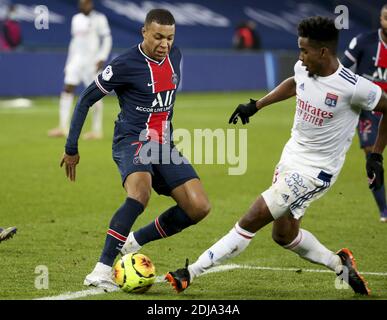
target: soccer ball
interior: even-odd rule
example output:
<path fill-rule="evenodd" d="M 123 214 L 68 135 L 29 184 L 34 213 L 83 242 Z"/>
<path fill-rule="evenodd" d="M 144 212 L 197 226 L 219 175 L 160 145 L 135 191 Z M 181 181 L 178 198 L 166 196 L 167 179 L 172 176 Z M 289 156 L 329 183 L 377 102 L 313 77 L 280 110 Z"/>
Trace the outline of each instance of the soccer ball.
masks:
<path fill-rule="evenodd" d="M 156 272 L 155 267 L 151 260 L 146 256 L 142 254 L 138 253 L 131 253 L 123 256 L 118 260 L 114 267 L 114 279 L 121 289 L 126 292 L 141 293 L 148 291 L 155 281 L 156 277 Z"/>

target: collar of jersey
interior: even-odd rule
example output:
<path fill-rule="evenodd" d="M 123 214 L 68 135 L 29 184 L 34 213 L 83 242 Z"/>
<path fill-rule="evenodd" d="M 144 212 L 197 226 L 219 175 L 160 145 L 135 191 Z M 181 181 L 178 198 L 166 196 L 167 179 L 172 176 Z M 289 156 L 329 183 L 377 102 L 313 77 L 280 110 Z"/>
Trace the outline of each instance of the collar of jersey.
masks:
<path fill-rule="evenodd" d="M 387 44 L 383 41 L 383 39 L 381 35 L 382 30 L 379 28 L 378 31 L 378 35 L 379 39 L 383 44 L 385 48 L 387 48 Z"/>
<path fill-rule="evenodd" d="M 138 48 L 140 52 L 146 59 L 151 61 L 159 65 L 160 65 L 165 61 L 166 57 L 161 61 L 158 61 L 151 58 L 144 53 L 141 48 L 141 44 L 138 44 Z"/>

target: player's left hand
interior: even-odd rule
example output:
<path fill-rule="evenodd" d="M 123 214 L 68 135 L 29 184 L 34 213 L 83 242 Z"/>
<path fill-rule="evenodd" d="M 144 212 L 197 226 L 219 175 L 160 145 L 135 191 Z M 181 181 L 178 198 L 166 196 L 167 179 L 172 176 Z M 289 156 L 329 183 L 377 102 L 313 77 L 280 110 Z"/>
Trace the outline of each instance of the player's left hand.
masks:
<path fill-rule="evenodd" d="M 97 67 L 97 71 L 101 71 L 103 69 L 105 62 L 101 60 L 102 61 L 98 61 L 96 67 Z"/>
<path fill-rule="evenodd" d="M 383 158 L 382 154 L 376 153 L 372 153 L 368 156 L 366 164 L 367 177 L 368 175 L 369 188 L 373 190 L 377 190 L 381 188 L 384 183 L 384 177 Z"/>
<path fill-rule="evenodd" d="M 76 165 L 79 163 L 80 157 L 78 153 L 74 155 L 69 155 L 65 153 L 64 154 L 59 167 L 62 167 L 64 163 L 65 167 L 66 175 L 70 180 L 71 181 L 75 181 L 76 173 Z"/>
<path fill-rule="evenodd" d="M 257 108 L 256 104 L 257 100 L 251 99 L 250 98 L 250 102 L 246 104 L 239 104 L 231 116 L 229 120 L 229 124 L 234 123 L 232 124 L 236 124 L 238 121 L 238 116 L 241 120 L 243 125 L 250 122 L 249 121 L 249 117 L 253 116 L 259 109 Z"/>

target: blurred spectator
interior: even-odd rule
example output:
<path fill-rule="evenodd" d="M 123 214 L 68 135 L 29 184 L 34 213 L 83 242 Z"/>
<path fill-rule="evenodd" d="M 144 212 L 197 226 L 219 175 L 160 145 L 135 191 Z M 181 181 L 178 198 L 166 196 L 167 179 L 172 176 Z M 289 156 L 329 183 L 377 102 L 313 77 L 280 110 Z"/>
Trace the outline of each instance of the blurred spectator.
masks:
<path fill-rule="evenodd" d="M 21 28 L 19 23 L 16 19 L 16 6 L 12 4 L 9 5 L 9 9 L 4 21 L 0 22 L 0 51 L 8 51 L 13 50 L 18 47 L 21 43 L 22 39 L 21 34 Z"/>
<path fill-rule="evenodd" d="M 250 20 L 240 24 L 235 30 L 233 38 L 233 46 L 235 49 L 242 50 L 248 49 L 252 50 L 256 50 L 261 48 L 260 38 L 256 30 L 256 23 Z"/>

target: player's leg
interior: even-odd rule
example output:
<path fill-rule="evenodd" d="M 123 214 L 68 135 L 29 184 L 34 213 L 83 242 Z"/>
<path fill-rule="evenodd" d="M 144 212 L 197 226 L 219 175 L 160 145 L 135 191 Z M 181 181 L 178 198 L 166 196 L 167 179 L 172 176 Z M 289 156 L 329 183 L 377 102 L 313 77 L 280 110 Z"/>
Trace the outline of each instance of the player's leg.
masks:
<path fill-rule="evenodd" d="M 131 228 L 138 216 L 142 213 L 148 202 L 151 192 L 151 166 L 137 163 L 133 160 L 138 156 L 139 142 L 129 138 L 126 138 L 118 143 L 113 145 L 113 157 L 119 169 L 127 196 L 124 202 L 111 219 L 102 253 L 99 260 L 94 269 L 86 278 L 84 282 L 85 285 L 90 285 L 109 288 L 114 285 L 111 275 L 113 262 L 127 239 Z"/>
<path fill-rule="evenodd" d="M 273 217 L 270 212 L 265 202 L 264 198 L 261 196 L 256 199 L 247 212 L 226 235 L 219 240 L 213 245 L 202 253 L 199 257 L 193 264 L 189 265 L 186 262 L 186 267 L 167 274 L 166 279 L 170 282 L 177 292 L 180 292 L 187 288 L 194 278 L 200 275 L 204 272 L 228 259 L 236 256 L 246 249 L 252 239 L 257 231 L 272 221 L 273 221 Z"/>
<path fill-rule="evenodd" d="M 300 228 L 300 220 L 294 219 L 290 212 L 287 215 L 275 220 L 273 224 L 272 235 L 273 240 L 284 248 L 292 251 L 298 254 L 302 258 L 314 263 L 321 264 L 340 274 L 342 265 L 339 256 L 322 245 L 314 235 L 308 231 Z"/>
<path fill-rule="evenodd" d="M 83 135 L 83 139 L 88 140 L 93 140 L 102 139 L 103 135 L 103 100 L 99 100 L 92 106 L 91 110 L 92 122 L 92 126 L 91 131 L 87 132 Z M 95 65 L 91 64 L 85 70 L 83 81 L 86 87 L 93 82 L 97 75 Z"/>
<path fill-rule="evenodd" d="M 164 238 L 169 237 L 195 224 L 204 218 L 210 212 L 210 205 L 207 196 L 199 179 L 194 178 L 178 186 L 172 190 L 171 195 L 175 200 L 177 204 L 169 208 L 150 223 L 142 228 L 130 234 L 129 238 L 122 251 L 124 253 L 132 252 L 138 250 L 144 245 L 149 242 Z"/>
<path fill-rule="evenodd" d="M 74 92 L 76 87 L 73 85 L 65 84 L 64 88 L 60 96 L 59 107 L 59 127 L 52 129 L 48 132 L 48 136 L 53 137 L 65 137 L 68 133 L 72 106 L 74 99 Z"/>
<path fill-rule="evenodd" d="M 82 72 L 81 68 L 72 61 L 70 61 L 66 64 L 65 71 L 64 88 L 60 96 L 59 107 L 59 127 L 52 129 L 47 133 L 51 137 L 62 137 L 67 136 L 69 128 L 71 115 L 71 111 L 74 99 L 74 94 L 76 87 L 80 84 L 81 80 L 80 72 Z"/>
<path fill-rule="evenodd" d="M 152 186 L 157 193 L 173 197 L 177 204 L 168 209 L 148 225 L 134 232 L 129 234 L 129 238 L 122 251 L 124 253 L 132 252 L 139 249 L 143 245 L 151 241 L 171 236 L 198 222 L 206 216 L 210 210 L 210 205 L 206 194 L 197 174 L 191 164 L 174 148 L 170 149 L 169 146 L 160 147 L 160 156 L 161 164 L 153 164 L 154 173 L 152 181 Z"/>
<path fill-rule="evenodd" d="M 357 129 L 359 137 L 360 143 L 361 148 L 365 151 L 366 160 L 373 150 L 373 146 L 376 140 L 380 119 L 380 115 L 370 112 L 362 111 L 360 116 L 358 125 Z M 381 188 L 377 190 L 371 190 L 378 207 L 380 215 L 380 222 L 387 222 L 387 215 L 386 196 L 384 183 Z"/>

